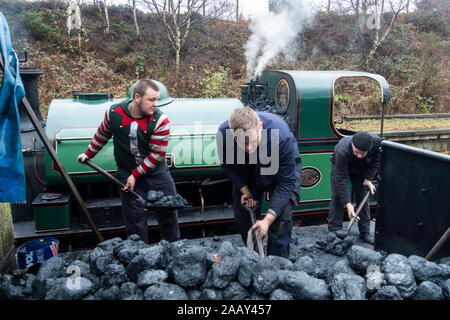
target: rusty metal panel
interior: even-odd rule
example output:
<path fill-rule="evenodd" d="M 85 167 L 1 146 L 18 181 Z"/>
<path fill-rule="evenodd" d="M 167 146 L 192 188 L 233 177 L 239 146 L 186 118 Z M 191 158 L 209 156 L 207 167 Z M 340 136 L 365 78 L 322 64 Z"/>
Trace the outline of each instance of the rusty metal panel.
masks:
<path fill-rule="evenodd" d="M 407 256 L 414 254 L 424 257 L 445 232 L 450 225 L 450 156 L 408 146 L 384 140 L 382 144 L 382 157 L 380 167 L 380 173 L 381 179 L 378 191 L 378 204 L 376 214 L 375 241 L 375 249 L 385 251 L 389 253 L 397 253 Z M 450 255 L 450 242 L 447 242 L 436 255 L 434 259 Z"/>

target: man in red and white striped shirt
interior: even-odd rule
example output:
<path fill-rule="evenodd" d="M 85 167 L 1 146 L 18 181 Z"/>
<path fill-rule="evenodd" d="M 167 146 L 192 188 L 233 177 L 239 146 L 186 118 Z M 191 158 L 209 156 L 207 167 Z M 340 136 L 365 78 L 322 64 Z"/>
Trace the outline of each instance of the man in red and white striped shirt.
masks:
<path fill-rule="evenodd" d="M 147 215 L 143 208 L 136 204 L 134 197 L 127 192 L 128 189 L 135 190 L 145 199 L 149 190 L 163 191 L 167 195 L 176 195 L 176 188 L 165 161 L 165 156 L 170 134 L 170 122 L 168 118 L 156 105 L 160 95 L 158 85 L 150 79 L 141 79 L 134 85 L 132 99 L 127 99 L 110 107 L 105 113 L 104 119 L 98 128 L 86 151 L 78 156 L 78 161 L 85 163 L 86 159 L 91 159 L 98 153 L 111 137 L 113 137 L 114 155 L 118 170 L 118 178 L 126 185 L 120 191 L 127 236 L 137 233 L 143 241 L 148 242 L 148 236 Z M 180 237 L 176 210 L 157 210 L 157 217 L 161 230 L 162 238 L 169 241 L 179 240 Z"/>

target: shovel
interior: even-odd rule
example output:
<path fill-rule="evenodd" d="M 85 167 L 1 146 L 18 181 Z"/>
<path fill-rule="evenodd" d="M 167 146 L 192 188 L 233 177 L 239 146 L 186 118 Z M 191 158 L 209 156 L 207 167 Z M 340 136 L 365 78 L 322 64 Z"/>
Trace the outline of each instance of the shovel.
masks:
<path fill-rule="evenodd" d="M 125 185 L 123 184 L 117 179 L 112 175 L 89 160 L 86 160 L 86 164 L 98 172 L 102 174 L 118 185 L 123 188 Z M 139 205 L 145 206 L 146 201 L 136 192 L 130 189 L 127 190 L 132 193 L 137 198 L 136 200 Z"/>
<path fill-rule="evenodd" d="M 259 254 L 263 259 L 264 255 L 264 249 L 261 237 L 260 238 L 260 233 L 258 228 L 254 230 L 254 237 L 256 238 L 257 248 Z M 248 208 L 245 204 L 244 206 L 250 214 L 251 220 L 252 225 L 254 225 L 256 221 L 256 210 L 257 206 L 256 206 L 253 208 Z"/>
<path fill-rule="evenodd" d="M 349 233 L 352 226 L 356 220 L 356 219 L 359 215 L 363 207 L 368 200 L 370 195 L 370 191 L 367 191 L 362 201 L 359 205 L 356 212 L 354 217 L 351 220 L 348 226 L 347 231 Z"/>

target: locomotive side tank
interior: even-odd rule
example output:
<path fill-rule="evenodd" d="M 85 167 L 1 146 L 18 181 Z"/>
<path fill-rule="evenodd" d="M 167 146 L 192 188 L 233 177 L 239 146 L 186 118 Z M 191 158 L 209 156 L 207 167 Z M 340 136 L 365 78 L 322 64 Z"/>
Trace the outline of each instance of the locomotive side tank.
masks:
<path fill-rule="evenodd" d="M 202 170 L 206 170 L 208 175 L 222 175 L 218 158 L 215 153 L 215 139 L 218 127 L 222 121 L 228 117 L 234 109 L 244 105 L 237 99 L 173 99 L 169 103 L 159 106 L 169 118 L 171 123 L 171 137 L 169 142 L 166 160 L 176 181 L 191 177 L 198 177 Z M 107 181 L 104 177 L 89 167 L 77 162 L 76 155 L 85 151 L 89 143 L 110 106 L 122 100 L 120 99 L 105 99 L 101 96 L 94 100 L 89 101 L 64 99 L 53 100 L 50 106 L 47 121 L 46 133 L 67 171 L 75 182 L 92 182 Z M 110 140 L 93 161 L 106 170 L 114 173 L 117 169 L 114 159 L 112 139 Z M 54 185 L 64 183 L 48 153 L 46 159 L 46 173 L 49 184 Z"/>

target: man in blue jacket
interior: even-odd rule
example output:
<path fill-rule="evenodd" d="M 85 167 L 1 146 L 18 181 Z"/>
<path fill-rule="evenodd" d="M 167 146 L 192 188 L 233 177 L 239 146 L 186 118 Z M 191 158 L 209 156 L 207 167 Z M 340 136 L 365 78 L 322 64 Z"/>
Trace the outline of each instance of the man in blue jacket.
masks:
<path fill-rule="evenodd" d="M 290 253 L 290 245 L 293 222 L 292 221 L 292 206 L 300 201 L 301 174 L 302 164 L 297 142 L 285 121 L 277 115 L 264 112 L 256 112 L 248 106 L 234 110 L 228 121 L 224 122 L 219 128 L 217 135 L 218 150 L 222 168 L 230 179 L 233 185 L 233 207 L 237 226 L 245 244 L 249 229 L 254 230 L 259 227 L 261 238 L 264 238 L 268 233 L 267 255 L 276 255 L 288 258 Z M 264 191 L 269 193 L 269 200 L 268 209 L 263 218 L 252 225 L 250 216 L 244 205 L 253 208 L 258 203 L 256 218 L 260 218 Z"/>

